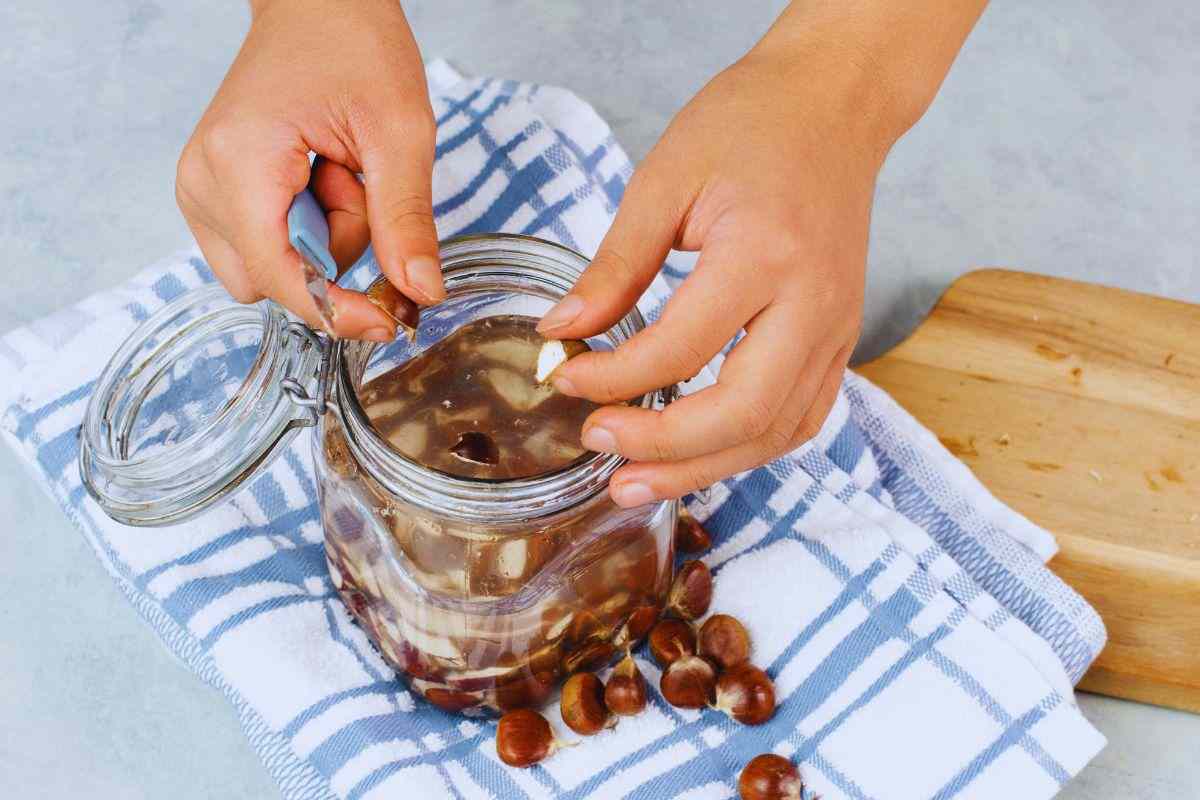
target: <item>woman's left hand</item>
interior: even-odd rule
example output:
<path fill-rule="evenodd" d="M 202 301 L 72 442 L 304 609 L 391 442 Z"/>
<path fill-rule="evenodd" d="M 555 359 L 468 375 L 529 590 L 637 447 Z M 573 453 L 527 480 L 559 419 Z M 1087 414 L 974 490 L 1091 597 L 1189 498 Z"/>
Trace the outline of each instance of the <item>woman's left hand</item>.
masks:
<path fill-rule="evenodd" d="M 670 249 L 701 251 L 696 267 L 670 299 L 659 320 L 610 353 L 589 353 L 566 362 L 552 378 L 559 391 L 609 405 L 694 377 L 742 329 L 747 333 L 725 358 L 717 383 L 658 411 L 607 405 L 588 418 L 582 432 L 583 445 L 594 451 L 619 453 L 633 461 L 614 476 L 609 491 L 620 506 L 676 497 L 784 455 L 816 435 L 832 406 L 861 327 L 866 249 L 876 175 L 902 124 L 892 124 L 885 97 L 874 75 L 831 47 L 781 53 L 763 45 L 716 77 L 677 116 L 654 149 L 635 172 L 612 227 L 593 262 L 573 290 L 540 323 L 539 330 L 549 338 L 584 338 L 608 329 L 629 311 L 659 270 Z"/>

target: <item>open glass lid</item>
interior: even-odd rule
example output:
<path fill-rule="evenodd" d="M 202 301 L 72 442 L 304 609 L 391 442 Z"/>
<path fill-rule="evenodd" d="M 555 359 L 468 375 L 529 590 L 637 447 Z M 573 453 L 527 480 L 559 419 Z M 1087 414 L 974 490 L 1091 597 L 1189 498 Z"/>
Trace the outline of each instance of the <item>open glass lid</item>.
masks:
<path fill-rule="evenodd" d="M 299 429 L 314 424 L 315 414 L 291 403 L 283 382 L 308 384 L 317 371 L 320 355 L 319 339 L 271 301 L 241 306 L 218 284 L 185 293 L 142 323 L 119 347 L 96 383 L 81 429 L 80 467 L 83 484 L 108 515 L 124 524 L 150 526 L 174 523 L 196 514 L 237 487 L 282 451 Z"/>

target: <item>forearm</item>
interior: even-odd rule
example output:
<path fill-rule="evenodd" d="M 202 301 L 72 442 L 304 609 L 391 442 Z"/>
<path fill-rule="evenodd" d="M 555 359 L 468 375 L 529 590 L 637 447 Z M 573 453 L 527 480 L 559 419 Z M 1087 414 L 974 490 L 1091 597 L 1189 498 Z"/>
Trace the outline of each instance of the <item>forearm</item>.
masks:
<path fill-rule="evenodd" d="M 833 80 L 844 79 L 863 114 L 874 115 L 881 135 L 894 141 L 920 118 L 934 98 L 963 43 L 986 6 L 985 0 L 794 0 L 749 55 L 765 54 L 794 63 L 800 68 L 811 71 L 814 60 L 828 67 L 822 77 Z"/>

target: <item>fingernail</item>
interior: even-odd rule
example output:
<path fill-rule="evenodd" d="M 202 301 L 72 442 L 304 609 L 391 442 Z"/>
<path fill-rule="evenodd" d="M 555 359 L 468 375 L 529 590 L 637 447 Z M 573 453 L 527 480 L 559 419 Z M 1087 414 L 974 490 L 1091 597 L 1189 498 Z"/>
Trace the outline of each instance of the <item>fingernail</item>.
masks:
<path fill-rule="evenodd" d="M 582 299 L 573 295 L 568 295 L 552 308 L 540 321 L 537 326 L 537 331 L 543 333 L 558 328 L 564 327 L 574 321 L 584 310 L 584 303 Z"/>
<path fill-rule="evenodd" d="M 380 342 L 391 342 L 395 337 L 394 332 L 386 328 L 380 327 L 375 327 L 367 330 L 362 334 L 362 338 L 366 340 Z"/>
<path fill-rule="evenodd" d="M 427 305 L 439 302 L 445 298 L 445 291 L 442 282 L 440 267 L 435 260 L 427 256 L 417 256 L 405 262 L 405 274 L 407 283 L 419 293 L 423 295 Z"/>
<path fill-rule="evenodd" d="M 594 452 L 609 453 L 617 453 L 617 443 L 612 433 L 603 427 L 597 426 L 592 426 L 583 431 L 581 439 L 583 446 L 587 449 Z"/>
<path fill-rule="evenodd" d="M 577 396 L 578 394 L 572 382 L 564 376 L 554 374 L 551 378 L 551 382 L 559 393 L 571 396 Z"/>
<path fill-rule="evenodd" d="M 610 488 L 610 492 L 615 502 L 622 507 L 629 508 L 645 505 L 653 501 L 655 497 L 649 486 L 636 482 L 616 484 Z"/>

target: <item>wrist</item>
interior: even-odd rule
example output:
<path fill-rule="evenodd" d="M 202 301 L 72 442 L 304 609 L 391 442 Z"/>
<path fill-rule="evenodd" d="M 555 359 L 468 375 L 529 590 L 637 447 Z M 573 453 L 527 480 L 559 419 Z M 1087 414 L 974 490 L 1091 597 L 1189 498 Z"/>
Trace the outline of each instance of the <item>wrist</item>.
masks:
<path fill-rule="evenodd" d="M 794 0 L 746 59 L 770 61 L 773 72 L 790 85 L 822 89 L 841 112 L 841 118 L 864 132 L 871 144 L 885 151 L 927 111 L 965 39 L 986 4 L 986 0 L 911 0 L 905 4 L 886 0 Z"/>

